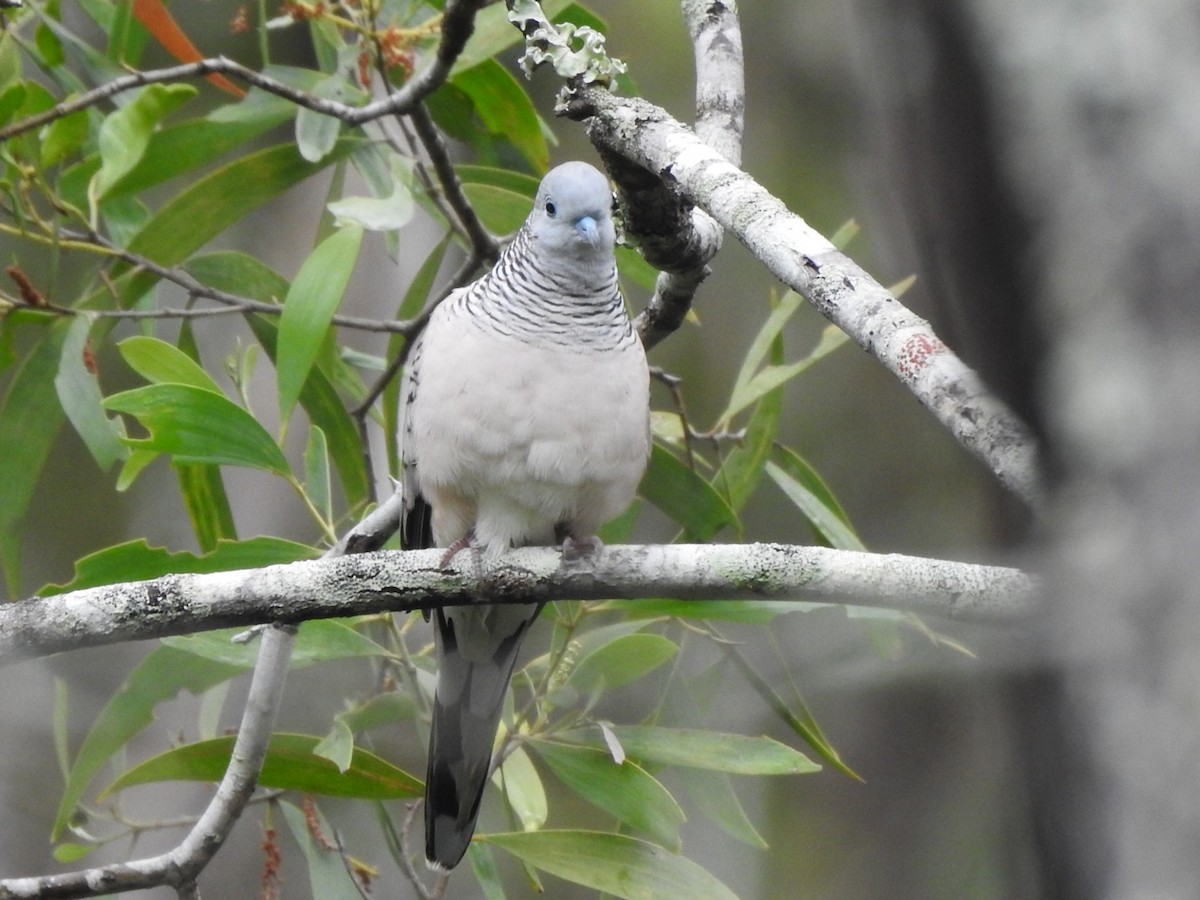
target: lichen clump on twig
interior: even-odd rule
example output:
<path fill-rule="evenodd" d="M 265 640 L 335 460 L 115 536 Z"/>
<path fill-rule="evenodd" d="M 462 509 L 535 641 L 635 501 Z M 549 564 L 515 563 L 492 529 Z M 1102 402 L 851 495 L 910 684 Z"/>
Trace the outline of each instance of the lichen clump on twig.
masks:
<path fill-rule="evenodd" d="M 626 72 L 627 66 L 618 59 L 609 57 L 606 51 L 605 36 L 589 26 L 577 26 L 571 23 L 553 24 L 545 16 L 539 4 L 533 0 L 519 0 L 510 6 L 509 20 L 519 27 L 526 36 L 526 51 L 519 61 L 528 78 L 538 66 L 549 63 L 558 75 L 575 86 L 588 85 L 611 87 L 616 76 Z"/>

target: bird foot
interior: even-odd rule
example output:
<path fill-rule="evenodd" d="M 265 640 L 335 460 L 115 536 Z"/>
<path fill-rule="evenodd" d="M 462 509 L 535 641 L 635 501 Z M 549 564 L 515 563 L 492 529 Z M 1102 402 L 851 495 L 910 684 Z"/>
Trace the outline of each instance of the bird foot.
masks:
<path fill-rule="evenodd" d="M 561 548 L 562 557 L 565 562 L 574 562 L 593 557 L 599 554 L 603 550 L 604 545 L 600 538 L 594 535 L 580 539 L 570 535 L 563 540 Z"/>
<path fill-rule="evenodd" d="M 469 534 L 453 541 L 446 549 L 439 563 L 439 568 L 444 569 L 448 569 L 450 563 L 458 553 L 473 546 L 474 540 L 474 534 Z"/>

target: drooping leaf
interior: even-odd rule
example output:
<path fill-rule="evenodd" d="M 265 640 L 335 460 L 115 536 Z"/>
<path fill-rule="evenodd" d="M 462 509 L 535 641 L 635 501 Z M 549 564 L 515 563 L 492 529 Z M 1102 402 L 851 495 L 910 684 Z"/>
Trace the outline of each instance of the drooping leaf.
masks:
<path fill-rule="evenodd" d="M 190 184 L 164 205 L 130 242 L 129 251 L 146 256 L 163 265 L 179 264 L 213 237 L 284 191 L 349 154 L 360 144 L 357 139 L 343 138 L 320 164 L 309 163 L 299 156 L 293 143 L 278 145 L 245 155 L 216 169 Z"/>
<path fill-rule="evenodd" d="M 758 737 L 693 729 L 683 729 L 652 726 L 613 726 L 611 730 L 629 757 L 648 763 L 663 765 L 677 765 L 743 775 L 796 775 L 819 771 L 820 767 L 798 751 L 768 737 Z M 598 728 L 572 730 L 558 735 L 563 739 L 591 746 L 604 746 Z"/>
<path fill-rule="evenodd" d="M 548 807 L 546 795 L 540 776 L 523 748 L 517 747 L 505 757 L 493 779 L 498 781 L 503 787 L 508 804 L 526 831 L 542 828 L 548 816 Z"/>
<path fill-rule="evenodd" d="M 565 880 L 627 900 L 698 900 L 736 900 L 736 895 L 707 871 L 687 858 L 673 854 L 655 844 L 622 835 L 588 831 L 558 830 L 477 835 L 476 840 L 503 849 L 528 864 Z"/>
<path fill-rule="evenodd" d="M 377 657 L 391 658 L 392 654 L 384 647 L 340 620 L 308 620 L 299 626 L 294 639 L 291 661 L 292 667 L 301 667 L 317 663 L 347 659 Z M 170 636 L 162 639 L 163 643 L 174 648 L 215 661 L 248 669 L 254 665 L 258 650 L 255 642 L 235 642 L 231 639 L 245 630 L 234 628 L 217 630 L 189 635 Z"/>
<path fill-rule="evenodd" d="M 757 372 L 747 382 L 736 389 L 728 407 L 721 417 L 721 421 L 726 422 L 734 416 L 769 392 L 777 388 L 806 370 L 849 340 L 848 336 L 836 326 L 831 325 L 823 329 L 821 338 L 817 346 L 809 355 L 794 363 L 786 365 L 767 365 Z"/>
<path fill-rule="evenodd" d="M 260 567 L 312 558 L 316 552 L 309 546 L 273 537 L 261 536 L 238 542 L 221 541 L 213 552 L 200 556 L 186 552 L 173 553 L 161 547 L 152 547 L 142 538 L 112 546 L 85 556 L 76 561 L 74 578 L 68 584 L 44 586 L 37 595 L 45 596 L 120 582 L 147 580 L 174 573 L 201 573 Z"/>
<path fill-rule="evenodd" d="M 62 408 L 99 467 L 106 471 L 117 461 L 126 457 L 130 451 L 122 442 L 124 430 L 119 419 L 111 419 L 104 414 L 101 404 L 103 399 L 96 376 L 87 366 L 85 358 L 90 352 L 89 339 L 92 322 L 85 316 L 79 316 L 71 323 L 62 348 L 62 357 L 53 382 Z"/>
<path fill-rule="evenodd" d="M 305 472 L 304 488 L 310 502 L 325 522 L 331 522 L 333 518 L 329 459 L 326 440 L 324 434 L 318 426 L 310 426 L 308 440 L 304 456 Z"/>
<path fill-rule="evenodd" d="M 617 637 L 582 657 L 570 676 L 569 683 L 586 693 L 601 686 L 612 688 L 636 681 L 673 658 L 678 650 L 677 644 L 658 634 L 633 633 Z"/>
<path fill-rule="evenodd" d="M 450 82 L 470 98 L 483 125 L 491 133 L 504 137 L 525 159 L 536 173 L 545 171 L 549 163 L 549 152 L 544 129 L 536 110 L 524 88 L 506 69 L 493 59 L 488 59 L 475 66 L 452 75 Z"/>
<path fill-rule="evenodd" d="M 412 799 L 423 794 L 423 782 L 362 748 L 355 748 L 349 769 L 342 773 L 331 761 L 312 753 L 320 738 L 302 734 L 276 733 L 271 738 L 258 783 L 264 787 L 329 796 L 371 800 Z M 179 780 L 218 782 L 228 766 L 236 736 L 229 735 L 177 747 L 139 763 L 122 774 L 101 792 L 102 797 L 137 785 Z"/>
<path fill-rule="evenodd" d="M 305 811 L 288 802 L 281 801 L 279 807 L 288 828 L 307 862 L 311 896 L 323 900 L 362 900 L 363 894 L 349 873 L 341 853 L 332 843 L 332 830 L 319 809 L 312 803 Z M 319 837 L 313 834 L 314 828 L 319 830 Z"/>
<path fill-rule="evenodd" d="M 652 449 L 649 465 L 639 488 L 639 493 L 682 527 L 688 541 L 699 543 L 708 541 L 723 527 L 736 525 L 737 517 L 728 504 L 713 487 L 697 473 L 656 443 Z"/>
<path fill-rule="evenodd" d="M 59 838 L 87 789 L 97 774 L 121 748 L 154 720 L 154 709 L 159 703 L 171 699 L 184 689 L 197 695 L 216 684 L 240 674 L 245 668 L 214 662 L 161 645 L 151 652 L 134 670 L 97 717 L 76 756 L 65 786 L 52 830 L 52 840 Z"/>
<path fill-rule="evenodd" d="M 196 94 L 195 88 L 185 84 L 150 84 L 140 90 L 132 101 L 107 117 L 100 129 L 98 140 L 101 165 L 90 186 L 89 193 L 94 202 L 102 200 L 119 180 L 132 170 L 143 157 L 154 130 L 159 121 Z"/>
<path fill-rule="evenodd" d="M 735 792 L 728 774 L 684 767 L 680 767 L 672 774 L 681 781 L 692 800 L 705 815 L 726 833 L 745 844 L 761 851 L 769 846 L 751 822 Z"/>
<path fill-rule="evenodd" d="M 389 691 L 372 698 L 365 703 L 337 715 L 331 728 L 314 749 L 314 753 L 330 760 L 342 771 L 349 767 L 353 751 L 355 735 L 360 732 L 413 719 L 417 714 L 416 702 L 408 695 L 397 691 Z"/>
<path fill-rule="evenodd" d="M 68 325 L 55 322 L 37 341 L 12 375 L 0 406 L 0 456 L 6 467 L 5 477 L 0 479 L 0 562 L 3 566 L 10 595 L 17 596 L 19 587 L 19 563 L 23 523 L 40 474 L 64 419 L 57 397 L 54 382 Z"/>
<path fill-rule="evenodd" d="M 290 286 L 279 325 L 276 365 L 278 376 L 279 405 L 281 420 L 286 422 L 299 398 L 356 263 L 363 232 L 360 226 L 347 226 L 335 232 L 317 247 L 304 263 Z"/>
<path fill-rule="evenodd" d="M 463 191 L 484 226 L 494 234 L 509 234 L 515 232 L 524 222 L 530 212 L 530 202 L 528 196 L 488 184 L 478 184 L 468 183 L 463 185 Z"/>
<path fill-rule="evenodd" d="M 660 782 L 631 760 L 617 764 L 607 751 L 546 740 L 538 740 L 531 745 L 561 781 L 585 799 L 614 816 L 622 823 L 670 850 L 678 851 L 680 847 L 679 828 L 686 817 L 672 795 Z"/>
<path fill-rule="evenodd" d="M 201 388 L 178 384 L 155 384 L 111 396 L 104 401 L 105 408 L 134 415 L 151 434 L 147 439 L 129 439 L 129 445 L 169 454 L 180 462 L 233 465 L 257 468 L 284 475 L 290 472 L 287 461 L 279 447 L 252 415 L 223 396 Z"/>
<path fill-rule="evenodd" d="M 816 472 L 795 452 L 787 448 L 780 448 L 776 454 L 784 466 L 769 461 L 766 465 L 766 472 L 800 511 L 821 537 L 836 549 L 865 551 L 865 547 L 854 531 L 840 505 Z"/>
<path fill-rule="evenodd" d="M 181 495 L 201 551 L 208 554 L 216 549 L 221 541 L 237 541 L 237 534 L 230 505 L 219 466 L 212 465 L 176 463 L 174 467 L 179 482 Z"/>

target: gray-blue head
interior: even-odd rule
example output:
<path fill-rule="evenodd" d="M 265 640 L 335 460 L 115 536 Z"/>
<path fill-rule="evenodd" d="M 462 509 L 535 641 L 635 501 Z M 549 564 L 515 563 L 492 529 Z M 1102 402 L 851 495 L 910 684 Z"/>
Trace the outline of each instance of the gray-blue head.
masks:
<path fill-rule="evenodd" d="M 557 255 L 568 257 L 577 262 L 600 262 L 611 260 L 615 243 L 615 230 L 612 217 L 613 195 L 606 177 L 594 167 L 582 161 L 571 161 L 555 167 L 542 179 L 529 220 L 529 228 L 539 246 Z"/>

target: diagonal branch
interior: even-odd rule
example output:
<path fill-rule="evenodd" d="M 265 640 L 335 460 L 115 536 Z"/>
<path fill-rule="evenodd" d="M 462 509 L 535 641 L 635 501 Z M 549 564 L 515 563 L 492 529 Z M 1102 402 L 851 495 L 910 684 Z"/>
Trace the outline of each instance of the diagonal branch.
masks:
<path fill-rule="evenodd" d="M 524 548 L 506 553 L 497 563 L 477 565 L 471 554 L 461 553 L 450 570 L 440 568 L 444 550 L 384 551 L 223 573 L 169 575 L 154 580 L 92 588 L 0 606 L 0 662 L 81 648 L 234 626 L 414 610 L 481 602 L 521 602 L 668 597 L 684 600 L 798 600 L 895 609 L 995 622 L 1017 621 L 1033 612 L 1037 580 L 1016 569 L 910 557 L 772 544 L 607 547 L 592 560 L 565 563 L 556 548 Z"/>
<path fill-rule="evenodd" d="M 806 299 L 886 367 L 936 416 L 952 435 L 995 473 L 999 480 L 1036 510 L 1042 508 L 1043 496 L 1036 443 L 1026 427 L 934 333 L 930 324 L 905 307 L 885 288 L 749 176 L 699 139 L 696 134 L 660 108 L 638 98 L 620 98 L 597 88 L 579 88 L 565 106 L 568 116 L 585 121 L 591 140 L 608 153 L 619 155 L 663 180 L 737 236 L 774 275 Z"/>

